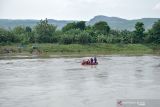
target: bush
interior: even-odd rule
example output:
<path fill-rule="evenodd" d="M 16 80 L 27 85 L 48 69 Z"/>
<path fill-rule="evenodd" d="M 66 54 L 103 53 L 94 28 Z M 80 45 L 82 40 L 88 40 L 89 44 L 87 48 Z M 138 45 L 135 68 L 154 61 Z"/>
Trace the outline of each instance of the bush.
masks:
<path fill-rule="evenodd" d="M 78 35 L 78 40 L 80 44 L 84 44 L 91 43 L 91 36 L 88 34 L 90 33 L 88 33 L 84 31 L 82 32 Z"/>
<path fill-rule="evenodd" d="M 74 36 L 65 34 L 63 35 L 61 35 L 60 42 L 60 43 L 65 44 L 72 44 L 74 39 Z"/>

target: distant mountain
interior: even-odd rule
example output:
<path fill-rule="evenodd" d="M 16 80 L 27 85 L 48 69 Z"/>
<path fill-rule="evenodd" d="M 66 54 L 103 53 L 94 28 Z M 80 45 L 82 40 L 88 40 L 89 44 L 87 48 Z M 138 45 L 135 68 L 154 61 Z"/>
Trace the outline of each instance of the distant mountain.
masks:
<path fill-rule="evenodd" d="M 150 29 L 154 23 L 155 22 L 160 19 L 160 18 L 145 18 L 133 20 L 128 20 L 116 17 L 109 17 L 101 15 L 97 16 L 95 16 L 95 17 L 86 23 L 89 25 L 94 25 L 96 22 L 103 21 L 107 22 L 112 29 L 123 30 L 125 29 L 130 30 L 134 30 L 134 25 L 135 27 L 136 22 L 143 22 L 145 27 L 145 29 Z"/>
<path fill-rule="evenodd" d="M 160 18 L 145 18 L 133 20 L 128 20 L 116 17 L 111 17 L 100 15 L 98 16 L 96 16 L 90 20 L 85 23 L 88 25 L 93 25 L 97 22 L 102 21 L 106 21 L 112 29 L 123 30 L 125 29 L 130 30 L 134 30 L 135 23 L 138 22 L 143 22 L 145 26 L 146 30 L 147 29 L 151 28 L 154 23 L 155 22 L 160 19 Z M 30 19 L 22 20 L 17 19 L 13 20 L 9 19 L 0 19 L 0 27 L 6 28 L 9 29 L 7 28 L 12 28 L 19 25 L 26 26 L 30 26 L 32 27 L 36 25 L 40 20 L 34 20 Z M 68 20 L 70 21 L 64 20 L 60 20 L 48 19 L 48 21 L 51 25 L 52 24 L 56 25 L 58 29 L 60 29 L 66 25 L 68 23 L 73 22 L 73 20 Z"/>
<path fill-rule="evenodd" d="M 0 27 L 7 28 L 5 29 L 13 28 L 17 26 L 31 26 L 32 27 L 36 25 L 40 20 L 26 19 L 20 19 L 22 20 L 17 19 L 11 20 L 13 19 L 0 19 Z M 56 26 L 57 26 L 58 29 L 60 29 L 66 25 L 67 23 L 74 22 L 72 21 L 67 21 L 63 20 L 65 21 L 61 20 L 48 19 L 48 23 L 53 24 Z"/>

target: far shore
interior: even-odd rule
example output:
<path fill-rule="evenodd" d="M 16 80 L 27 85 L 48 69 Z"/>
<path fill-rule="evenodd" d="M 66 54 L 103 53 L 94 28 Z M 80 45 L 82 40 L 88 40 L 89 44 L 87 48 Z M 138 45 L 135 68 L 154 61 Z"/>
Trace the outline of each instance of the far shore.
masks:
<path fill-rule="evenodd" d="M 95 43 L 97 44 L 88 44 L 84 45 L 76 44 L 63 45 L 59 44 L 33 44 L 23 45 L 23 46 L 18 44 L 4 45 L 0 45 L 0 59 L 13 59 L 17 58 L 21 59 L 30 58 L 50 58 L 69 57 L 86 57 L 99 56 L 120 55 L 124 56 L 123 55 L 127 56 L 127 55 L 131 56 L 148 55 L 160 55 L 160 45 L 148 44 L 106 44 L 100 43 L 102 44 Z"/>
<path fill-rule="evenodd" d="M 93 56 L 100 57 L 108 57 L 112 56 L 110 57 L 115 56 L 160 56 L 160 54 L 100 54 L 102 55 L 98 54 L 100 55 L 87 54 L 83 55 L 77 54 L 70 54 L 60 55 L 56 54 L 58 55 L 49 55 L 45 56 L 35 55 L 0 55 L 0 60 L 3 60 L 1 59 L 5 60 L 6 58 L 6 60 L 11 59 L 37 59 L 41 58 L 39 59 L 54 58 L 75 58 L 90 57 L 95 57 Z"/>

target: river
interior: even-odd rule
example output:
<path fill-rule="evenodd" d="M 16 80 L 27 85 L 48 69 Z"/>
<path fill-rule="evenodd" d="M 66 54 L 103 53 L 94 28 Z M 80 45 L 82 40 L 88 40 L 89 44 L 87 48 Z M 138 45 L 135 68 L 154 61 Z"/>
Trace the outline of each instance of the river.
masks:
<path fill-rule="evenodd" d="M 30 59 L 13 59 L 7 60 L 1 59 L 0 62 L 0 107 L 116 107 L 116 103 L 117 99 L 160 99 L 160 56 L 149 55 L 139 56 L 128 56 L 113 55 L 109 56 L 104 56 L 98 57 L 99 64 L 95 66 L 83 66 L 79 63 L 84 59 L 87 59 L 87 57 L 73 58 L 50 58 L 42 59 L 44 58 Z"/>

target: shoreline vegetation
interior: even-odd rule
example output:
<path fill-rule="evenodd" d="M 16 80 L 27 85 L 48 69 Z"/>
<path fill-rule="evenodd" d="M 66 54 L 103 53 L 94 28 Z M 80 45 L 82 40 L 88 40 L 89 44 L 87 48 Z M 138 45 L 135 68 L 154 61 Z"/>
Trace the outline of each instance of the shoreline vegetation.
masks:
<path fill-rule="evenodd" d="M 49 24 L 47 18 L 37 23 L 34 27 L 26 26 L 17 26 L 12 29 L 8 29 L 0 28 L 0 57 L 17 57 L 15 56 L 24 57 L 52 57 L 67 56 L 71 57 L 76 56 L 91 56 L 120 54 L 121 55 L 140 55 L 151 54 L 160 55 L 160 20 L 154 23 L 151 29 L 146 30 L 144 26 L 146 26 L 141 22 L 136 22 L 134 31 L 122 30 L 121 31 L 110 28 L 107 22 L 103 21 L 98 22 L 91 26 L 87 25 L 85 21 L 72 22 L 65 25 L 62 29 L 57 29 L 56 25 Z"/>
<path fill-rule="evenodd" d="M 39 57 L 43 58 L 56 57 L 75 57 L 88 56 L 92 56 L 97 55 L 95 56 L 110 55 L 142 55 L 149 54 L 160 55 L 160 45 L 154 44 L 113 44 L 99 43 L 82 45 L 80 44 L 70 44 L 66 45 L 62 44 L 52 44 L 48 43 L 46 44 L 42 43 L 44 44 L 34 44 L 22 45 L 18 44 L 2 45 L 0 47 L 0 58 L 3 59 L 6 57 L 15 58 L 30 58 Z"/>

